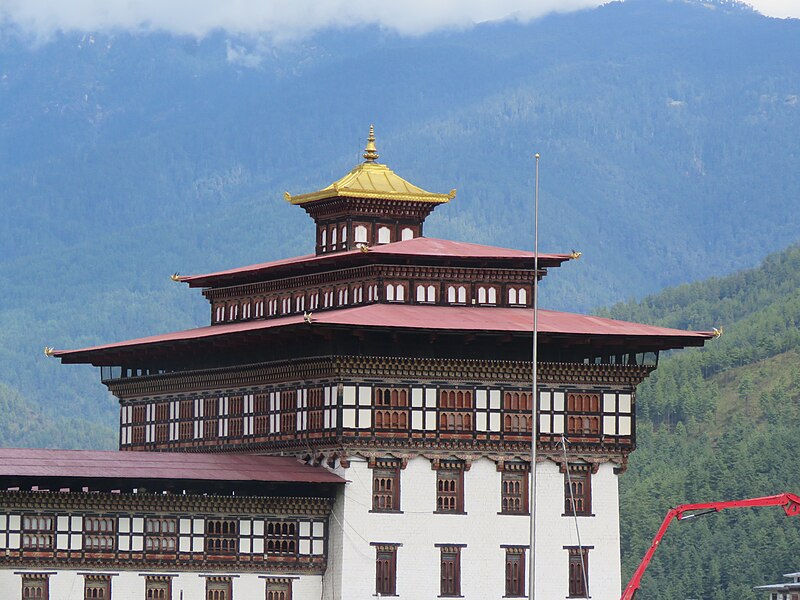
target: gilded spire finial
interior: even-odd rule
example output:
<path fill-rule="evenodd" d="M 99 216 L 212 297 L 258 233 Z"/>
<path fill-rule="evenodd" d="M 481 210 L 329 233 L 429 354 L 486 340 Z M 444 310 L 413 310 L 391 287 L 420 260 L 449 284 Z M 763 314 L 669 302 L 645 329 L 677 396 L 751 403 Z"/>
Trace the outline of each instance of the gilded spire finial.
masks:
<path fill-rule="evenodd" d="M 375 162 L 379 157 L 375 143 L 374 126 L 370 125 L 368 140 L 363 156 L 366 162 Z"/>

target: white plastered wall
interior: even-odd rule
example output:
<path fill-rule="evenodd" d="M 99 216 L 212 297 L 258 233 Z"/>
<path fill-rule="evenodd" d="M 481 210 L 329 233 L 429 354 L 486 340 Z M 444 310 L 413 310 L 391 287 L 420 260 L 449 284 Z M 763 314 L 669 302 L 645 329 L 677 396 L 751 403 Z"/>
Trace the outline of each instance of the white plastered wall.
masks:
<path fill-rule="evenodd" d="M 326 600 L 358 600 L 375 596 L 375 549 L 370 542 L 401 544 L 397 552 L 397 593 L 400 598 L 438 598 L 440 550 L 434 544 L 464 544 L 461 553 L 461 593 L 464 598 L 477 600 L 502 599 L 504 595 L 505 544 L 527 546 L 529 542 L 529 517 L 520 515 L 501 515 L 501 476 L 494 462 L 485 458 L 475 460 L 464 478 L 464 497 L 465 515 L 435 514 L 436 474 L 427 458 L 419 457 L 409 460 L 407 468 L 401 472 L 401 513 L 371 513 L 371 471 L 364 460 L 353 458 L 349 468 L 339 471 L 349 481 L 336 503 L 330 525 L 329 565 L 324 586 Z M 537 468 L 537 597 L 550 600 L 568 597 L 568 553 L 564 546 L 577 546 L 574 517 L 564 517 L 564 476 L 553 461 L 544 461 Z M 594 598 L 619 598 L 621 588 L 617 476 L 611 463 L 605 463 L 592 478 L 592 517 L 578 517 L 582 546 L 594 546 L 589 552 L 590 595 Z"/>

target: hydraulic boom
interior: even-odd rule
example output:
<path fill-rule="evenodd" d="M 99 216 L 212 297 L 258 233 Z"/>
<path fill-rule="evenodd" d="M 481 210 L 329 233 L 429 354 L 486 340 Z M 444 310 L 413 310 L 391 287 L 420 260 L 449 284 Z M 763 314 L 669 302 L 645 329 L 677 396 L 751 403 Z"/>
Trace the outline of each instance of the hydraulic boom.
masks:
<path fill-rule="evenodd" d="M 642 577 L 671 522 L 676 519 L 680 521 L 731 508 L 758 507 L 763 506 L 781 506 L 788 517 L 800 515 L 800 496 L 789 493 L 784 493 L 779 495 L 734 501 L 687 504 L 680 505 L 670 510 L 666 515 L 653 541 L 624 591 L 621 600 L 632 600 L 640 586 Z"/>

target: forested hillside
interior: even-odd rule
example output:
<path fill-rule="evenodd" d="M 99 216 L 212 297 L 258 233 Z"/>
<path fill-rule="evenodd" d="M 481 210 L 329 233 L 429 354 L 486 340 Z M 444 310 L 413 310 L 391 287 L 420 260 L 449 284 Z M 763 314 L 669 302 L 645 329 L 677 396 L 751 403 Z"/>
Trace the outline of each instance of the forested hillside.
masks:
<path fill-rule="evenodd" d="M 629 577 L 643 555 L 668 508 L 681 503 L 736 499 L 787 492 L 800 493 L 800 471 L 797 467 L 800 442 L 800 246 L 768 257 L 759 268 L 672 289 L 638 302 L 615 306 L 605 313 L 616 317 L 690 328 L 724 325 L 724 335 L 702 349 L 682 351 L 662 359 L 657 371 L 640 387 L 637 406 L 639 447 L 621 481 L 624 571 Z M 714 600 L 764 598 L 751 591 L 752 586 L 781 581 L 781 573 L 796 572 L 800 566 L 800 520 L 787 518 L 779 507 L 735 510 L 673 525 L 658 551 L 637 598 L 664 599 L 706 598 Z"/>
<path fill-rule="evenodd" d="M 325 31 L 309 39 L 277 46 L 217 33 L 201 40 L 158 34 L 97 33 L 65 34 L 49 41 L 27 40 L 11 29 L 0 30 L 0 269 L 0 379 L 3 399 L 23 398 L 26 407 L 45 420 L 72 418 L 94 445 L 114 446 L 115 408 L 91 369 L 61 366 L 41 355 L 43 346 L 77 347 L 202 324 L 209 316 L 198 296 L 168 281 L 170 272 L 199 272 L 299 254 L 311 248 L 310 220 L 281 199 L 284 189 L 297 194 L 327 185 L 358 162 L 368 124 L 375 122 L 382 159 L 407 179 L 434 191 L 460 190 L 455 201 L 430 217 L 428 235 L 515 247 L 531 246 L 532 153 L 542 153 L 542 249 L 558 251 L 583 250 L 584 258 L 552 274 L 544 287 L 549 307 L 584 310 L 758 263 L 764 255 L 796 241 L 800 220 L 796 207 L 800 175 L 800 22 L 769 19 L 727 3 L 636 0 L 520 24 L 504 22 L 410 38 L 370 28 Z M 38 427 L 20 443 L 61 446 L 62 439 Z M 27 419 L 21 411 L 9 411 L 8 419 Z"/>

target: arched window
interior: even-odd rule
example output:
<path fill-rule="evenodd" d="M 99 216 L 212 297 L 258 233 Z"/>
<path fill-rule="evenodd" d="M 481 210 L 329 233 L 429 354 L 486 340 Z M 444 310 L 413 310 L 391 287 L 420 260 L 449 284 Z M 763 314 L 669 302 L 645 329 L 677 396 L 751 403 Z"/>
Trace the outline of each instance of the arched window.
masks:
<path fill-rule="evenodd" d="M 427 288 L 427 301 L 430 302 L 434 302 L 436 301 L 435 286 L 430 284 Z"/>
<path fill-rule="evenodd" d="M 386 300 L 389 301 L 394 301 L 395 299 L 395 288 L 393 284 L 387 284 L 386 289 Z"/>
<path fill-rule="evenodd" d="M 448 286 L 447 291 L 447 299 L 448 303 L 455 303 L 456 301 L 456 290 L 454 286 Z"/>
<path fill-rule="evenodd" d="M 378 230 L 378 243 L 383 244 L 390 243 L 391 239 L 391 235 L 389 227 L 381 226 Z"/>
<path fill-rule="evenodd" d="M 520 290 L 519 288 L 518 300 L 519 304 L 526 304 L 527 302 L 527 293 L 526 289 L 522 288 Z"/>
<path fill-rule="evenodd" d="M 412 229 L 407 227 L 401 230 L 401 240 L 404 240 L 402 241 L 413 239 L 414 235 L 414 233 Z"/>
<path fill-rule="evenodd" d="M 463 285 L 458 288 L 458 302 L 464 304 L 466 303 L 466 289 Z"/>
<path fill-rule="evenodd" d="M 496 290 L 493 286 L 488 289 L 488 303 L 491 304 L 496 304 L 497 300 L 497 295 Z"/>
<path fill-rule="evenodd" d="M 396 300 L 399 301 L 404 301 L 404 287 L 401 283 L 396 286 Z"/>
<path fill-rule="evenodd" d="M 341 231 L 341 241 L 343 245 L 347 240 L 347 228 L 346 226 L 342 226 Z"/>
<path fill-rule="evenodd" d="M 331 231 L 331 246 L 335 248 L 337 244 L 337 230 L 336 226 L 334 226 Z"/>
<path fill-rule="evenodd" d="M 517 304 L 517 290 L 514 288 L 509 288 L 508 291 L 508 303 L 511 304 Z"/>
<path fill-rule="evenodd" d="M 481 304 L 485 304 L 486 302 L 486 290 L 487 289 L 482 286 L 481 285 L 478 289 L 478 303 Z"/>
<path fill-rule="evenodd" d="M 418 285 L 416 289 L 416 300 L 419 302 L 424 302 L 425 300 L 425 286 L 421 285 Z"/>
<path fill-rule="evenodd" d="M 357 225 L 355 228 L 355 236 L 354 240 L 358 243 L 367 243 L 367 228 L 363 225 Z"/>
<path fill-rule="evenodd" d="M 324 250 L 327 244 L 327 231 L 326 229 L 322 229 L 321 234 L 321 246 Z"/>

